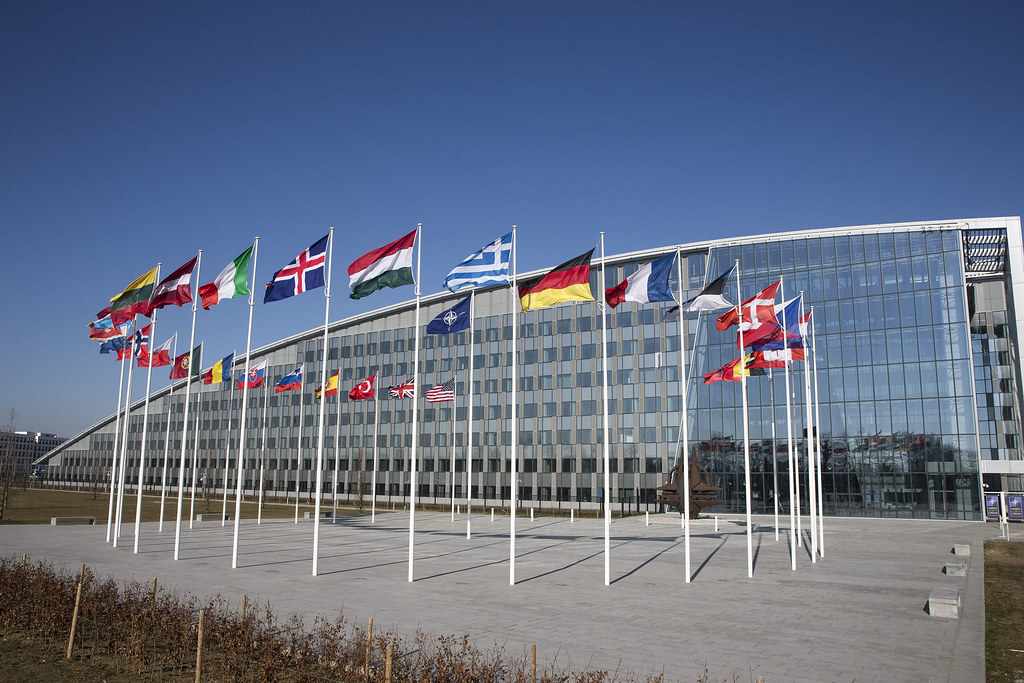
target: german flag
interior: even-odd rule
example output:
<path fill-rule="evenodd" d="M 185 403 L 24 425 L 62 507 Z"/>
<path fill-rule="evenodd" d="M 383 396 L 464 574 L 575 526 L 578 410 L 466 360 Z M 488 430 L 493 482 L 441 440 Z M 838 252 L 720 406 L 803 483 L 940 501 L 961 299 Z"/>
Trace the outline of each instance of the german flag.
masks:
<path fill-rule="evenodd" d="M 589 285 L 590 263 L 594 248 L 587 252 L 556 267 L 547 274 L 520 282 L 518 289 L 523 312 L 543 308 L 567 301 L 595 301 Z"/>
<path fill-rule="evenodd" d="M 150 315 L 149 301 L 154 288 L 156 277 L 156 267 L 141 276 L 128 285 L 125 290 L 111 299 L 110 315 L 114 326 L 119 325 L 129 320 L 136 314 Z"/>

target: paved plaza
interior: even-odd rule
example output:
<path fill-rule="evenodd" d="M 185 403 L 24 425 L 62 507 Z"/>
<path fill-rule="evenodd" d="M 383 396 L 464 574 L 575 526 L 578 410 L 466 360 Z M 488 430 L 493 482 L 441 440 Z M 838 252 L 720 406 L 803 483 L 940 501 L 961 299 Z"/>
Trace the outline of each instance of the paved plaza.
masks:
<path fill-rule="evenodd" d="M 682 535 L 677 516 L 635 517 L 612 523 L 611 586 L 604 586 L 603 521 L 519 517 L 515 587 L 509 585 L 508 516 L 473 516 L 473 538 L 467 541 L 464 516 L 453 523 L 448 514 L 416 513 L 415 582 L 407 582 L 408 513 L 386 512 L 372 526 L 368 514 L 321 524 L 320 576 L 311 577 L 312 521 L 242 521 L 238 569 L 231 570 L 232 523 L 204 522 L 182 532 L 181 561 L 173 561 L 174 524 L 144 524 L 139 555 L 132 552 L 132 525 L 126 525 L 117 550 L 104 543 L 105 526 L 0 526 L 0 553 L 49 559 L 74 571 L 84 562 L 100 577 L 110 575 L 146 582 L 158 577 L 165 589 L 222 596 L 237 604 L 242 595 L 272 604 L 281 618 L 291 613 L 336 615 L 342 609 L 348 620 L 363 624 L 372 616 L 376 632 L 391 630 L 410 637 L 418 628 L 437 635 L 469 633 L 481 649 L 501 645 L 514 656 L 537 644 L 538 664 L 647 674 L 664 672 L 668 681 L 694 681 L 708 669 L 712 677 L 771 683 L 786 681 L 984 681 L 983 539 L 997 537 L 998 527 L 977 522 L 826 518 L 825 556 L 812 565 L 807 544 L 798 550 L 798 570 L 792 572 L 785 528 L 777 542 L 772 516 L 755 516 L 755 577 L 746 576 L 746 533 L 740 516 L 721 516 L 717 533 L 711 517 L 695 520 L 692 526 L 692 583 L 684 584 Z M 925 608 L 930 590 L 941 585 L 960 587 L 964 606 L 959 620 L 930 617 Z M 970 543 L 971 557 L 967 577 L 945 576 L 943 569 L 954 543 Z"/>

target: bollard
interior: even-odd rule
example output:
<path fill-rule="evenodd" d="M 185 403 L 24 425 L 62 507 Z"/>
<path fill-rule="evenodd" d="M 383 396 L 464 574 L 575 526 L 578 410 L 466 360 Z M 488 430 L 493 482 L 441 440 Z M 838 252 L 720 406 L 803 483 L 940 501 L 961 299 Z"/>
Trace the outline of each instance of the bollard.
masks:
<path fill-rule="evenodd" d="M 570 508 L 570 522 L 573 523 L 574 523 L 574 509 Z"/>
<path fill-rule="evenodd" d="M 718 533 L 719 529 L 719 523 L 718 516 L 714 516 L 715 526 L 715 532 Z"/>
<path fill-rule="evenodd" d="M 457 505 L 456 508 L 456 513 L 457 515 L 461 514 L 461 505 Z"/>
<path fill-rule="evenodd" d="M 82 583 L 81 580 L 78 584 L 74 609 L 66 655 L 67 659 L 71 659 L 75 632 L 80 605 Z"/>
<path fill-rule="evenodd" d="M 536 645 L 532 643 L 531 648 L 531 679 L 532 683 L 536 683 L 537 681 L 536 665 L 537 661 L 536 656 Z"/>
<path fill-rule="evenodd" d="M 204 621 L 204 610 L 199 610 L 199 616 L 197 642 L 197 648 L 195 674 L 195 683 L 200 683 L 201 668 L 202 648 Z"/>
<path fill-rule="evenodd" d="M 680 523 L 681 529 L 685 529 L 685 517 L 680 512 Z"/>
<path fill-rule="evenodd" d="M 492 506 L 491 511 L 491 522 L 495 521 L 494 520 L 494 509 Z"/>
<path fill-rule="evenodd" d="M 372 638 L 373 618 L 371 617 L 368 622 L 366 653 L 365 674 L 368 681 L 370 676 L 370 665 L 372 642 Z"/>
<path fill-rule="evenodd" d="M 532 523 L 534 520 L 534 510 L 531 506 L 530 511 L 530 517 Z"/>
<path fill-rule="evenodd" d="M 389 641 L 387 647 L 385 667 L 385 679 L 386 683 L 392 683 L 392 668 L 393 646 L 393 642 Z"/>
<path fill-rule="evenodd" d="M 645 514 L 645 526 L 649 526 L 650 525 L 649 516 L 649 511 L 646 511 Z"/>
<path fill-rule="evenodd" d="M 243 594 L 242 598 L 241 607 L 241 619 L 244 621 L 246 617 L 247 607 L 247 595 Z"/>

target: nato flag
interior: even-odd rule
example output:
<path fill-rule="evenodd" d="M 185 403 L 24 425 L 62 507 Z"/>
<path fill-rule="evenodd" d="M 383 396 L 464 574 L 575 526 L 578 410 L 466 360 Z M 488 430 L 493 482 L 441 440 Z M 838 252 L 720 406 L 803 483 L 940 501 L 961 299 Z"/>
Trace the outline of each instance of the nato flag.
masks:
<path fill-rule="evenodd" d="M 449 309 L 445 310 L 429 322 L 426 330 L 428 334 L 449 334 L 468 329 L 470 325 L 470 297 L 467 297 Z"/>

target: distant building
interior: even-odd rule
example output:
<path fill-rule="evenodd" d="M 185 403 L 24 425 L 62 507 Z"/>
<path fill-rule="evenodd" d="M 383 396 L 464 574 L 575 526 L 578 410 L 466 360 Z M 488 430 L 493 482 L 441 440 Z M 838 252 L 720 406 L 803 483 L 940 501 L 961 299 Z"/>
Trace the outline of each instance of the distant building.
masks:
<path fill-rule="evenodd" d="M 14 477 L 19 478 L 32 472 L 32 463 L 47 453 L 65 442 L 67 438 L 48 433 L 21 431 L 5 431 L 0 433 L 0 457 L 5 458 L 12 454 L 14 461 Z"/>

